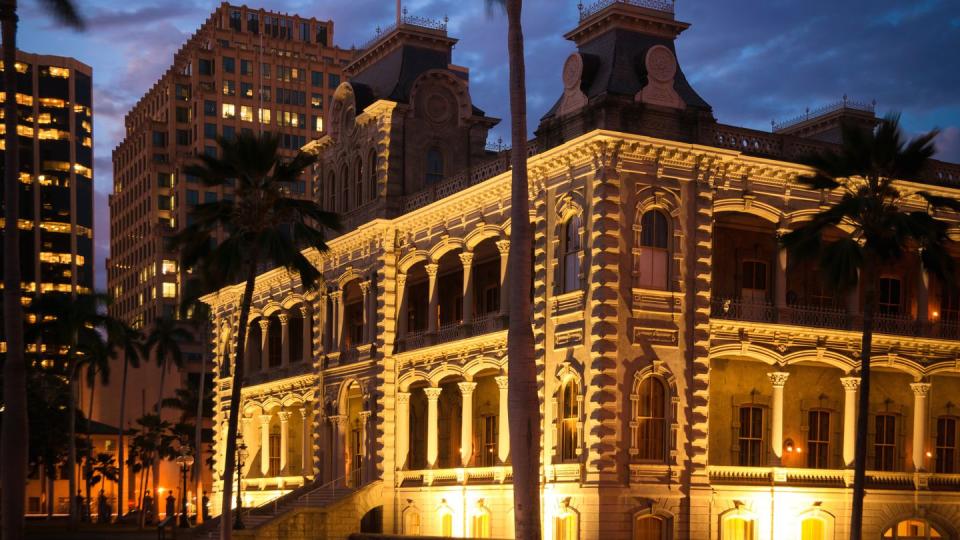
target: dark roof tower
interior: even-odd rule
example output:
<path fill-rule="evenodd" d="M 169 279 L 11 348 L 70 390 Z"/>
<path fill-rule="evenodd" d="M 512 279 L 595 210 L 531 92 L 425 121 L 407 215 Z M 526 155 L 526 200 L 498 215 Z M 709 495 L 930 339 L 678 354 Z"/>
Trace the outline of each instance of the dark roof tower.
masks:
<path fill-rule="evenodd" d="M 577 50 L 568 57 L 562 70 L 563 94 L 541 120 L 537 135 L 542 148 L 550 148 L 596 128 L 653 135 L 678 140 L 695 140 L 700 123 L 714 121 L 711 107 L 689 84 L 677 60 L 675 38 L 691 25 L 674 19 L 673 2 L 660 0 L 601 0 L 586 9 L 580 4 L 580 23 L 564 36 L 576 44 Z"/>

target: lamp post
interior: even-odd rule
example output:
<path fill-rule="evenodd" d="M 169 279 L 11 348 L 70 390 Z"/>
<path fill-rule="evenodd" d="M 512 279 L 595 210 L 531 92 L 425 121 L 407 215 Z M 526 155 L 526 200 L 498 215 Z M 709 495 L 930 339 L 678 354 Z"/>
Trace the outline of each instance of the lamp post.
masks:
<path fill-rule="evenodd" d="M 241 482 L 242 470 L 247 454 L 247 447 L 243 441 L 241 441 L 237 449 L 237 484 L 235 520 L 233 526 L 234 530 L 241 530 L 245 528 L 241 518 L 242 508 L 242 486 Z"/>
<path fill-rule="evenodd" d="M 194 462 L 194 457 L 188 451 L 187 445 L 182 445 L 180 455 L 174 460 L 180 467 L 182 479 L 181 496 L 181 513 L 179 526 L 182 528 L 189 528 L 190 524 L 187 512 L 187 474 Z"/>

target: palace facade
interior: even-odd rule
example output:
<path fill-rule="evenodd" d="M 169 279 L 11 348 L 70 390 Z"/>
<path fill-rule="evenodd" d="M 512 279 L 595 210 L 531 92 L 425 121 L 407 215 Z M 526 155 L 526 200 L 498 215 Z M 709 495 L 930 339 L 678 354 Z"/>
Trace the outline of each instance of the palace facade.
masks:
<path fill-rule="evenodd" d="M 561 96 L 540 124 L 530 150 L 530 219 L 534 229 L 533 304 L 542 424 L 540 482 L 546 539 L 834 539 L 848 534 L 862 300 L 858 291 L 840 297 L 821 287 L 814 263 L 790 258 L 776 240 L 841 195 L 807 190 L 796 179 L 810 171 L 798 163 L 803 156 L 836 143 L 842 120 L 875 126 L 873 106 L 847 101 L 762 132 L 722 124 L 688 83 L 677 61 L 673 40 L 689 26 L 674 19 L 671 4 L 646 0 L 619 0 L 581 10 L 580 25 L 565 36 L 577 46 L 563 67 Z M 406 18 L 362 49 L 333 96 L 326 135 L 305 147 L 321 157 L 315 171 L 315 198 L 344 216 L 348 231 L 331 240 L 328 253 L 307 252 L 326 280 L 318 290 L 303 290 L 296 276 L 277 268 L 257 277 L 243 382 L 230 374 L 242 284 L 210 294 L 218 397 L 213 510 L 219 508 L 222 472 L 230 388 L 243 384 L 240 436 L 247 449 L 240 481 L 247 522 L 243 537 L 341 537 L 360 530 L 452 537 L 512 537 L 512 492 L 506 400 L 507 256 L 511 231 L 509 151 L 484 148 L 488 129 L 497 123 L 471 101 L 468 69 L 451 64 L 453 43 L 444 25 Z M 880 284 L 881 316 L 874 346 L 865 530 L 870 538 L 958 538 L 960 518 L 957 393 L 960 389 L 960 305 L 957 295 L 926 274 L 912 255 L 885 269 Z M 926 209 L 916 190 L 960 197 L 960 166 L 933 161 L 923 177 L 899 181 L 905 206 Z"/>

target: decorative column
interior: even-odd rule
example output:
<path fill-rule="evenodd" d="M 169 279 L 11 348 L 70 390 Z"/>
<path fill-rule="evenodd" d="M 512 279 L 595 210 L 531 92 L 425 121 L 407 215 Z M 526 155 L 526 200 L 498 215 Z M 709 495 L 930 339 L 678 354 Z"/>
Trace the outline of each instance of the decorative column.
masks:
<path fill-rule="evenodd" d="M 787 307 L 787 275 L 788 253 L 784 247 L 779 247 L 777 255 L 777 262 L 775 272 L 775 293 L 774 304 L 778 313 L 783 309 Z M 784 230 L 778 230 L 778 239 L 790 231 Z"/>
<path fill-rule="evenodd" d="M 281 367 L 287 367 L 290 362 L 290 353 L 289 320 L 290 318 L 288 313 L 282 312 L 278 316 L 281 326 Z"/>
<path fill-rule="evenodd" d="M 256 439 L 253 435 L 253 416 L 241 416 L 241 431 L 240 440 L 244 442 L 248 448 L 250 457 L 254 456 L 257 450 L 257 444 Z M 245 476 L 251 468 L 252 460 L 247 460 L 246 466 L 246 470 L 242 471 Z M 226 429 L 222 432 L 226 435 Z M 224 442 L 224 449 L 226 447 L 225 440 Z"/>
<path fill-rule="evenodd" d="M 427 468 L 433 468 L 437 465 L 438 451 L 438 413 L 437 408 L 438 402 L 442 389 L 435 387 L 424 388 L 428 403 L 427 432 Z"/>
<path fill-rule="evenodd" d="M 371 286 L 370 281 L 363 281 L 359 284 L 361 289 L 362 299 L 362 329 L 363 327 L 361 341 L 366 344 L 371 340 L 368 326 L 370 318 L 369 315 L 369 291 Z"/>
<path fill-rule="evenodd" d="M 510 450 L 509 428 L 508 407 L 508 375 L 495 376 L 495 380 L 499 389 L 498 437 L 498 456 L 500 464 L 505 464 L 509 458 Z"/>
<path fill-rule="evenodd" d="M 270 322 L 269 318 L 261 318 L 259 322 L 261 329 L 261 351 L 260 366 L 262 371 L 267 371 L 269 367 L 269 334 Z"/>
<path fill-rule="evenodd" d="M 334 415 L 329 417 L 332 424 L 334 434 L 332 464 L 333 470 L 333 480 L 337 481 L 338 485 L 342 485 L 339 481 L 346 481 L 345 439 L 346 435 L 347 419 L 346 415 Z"/>
<path fill-rule="evenodd" d="M 342 291 L 338 290 L 330 292 L 333 304 L 333 317 L 332 326 L 333 342 L 331 345 L 331 352 L 340 352 L 342 344 L 344 309 Z"/>
<path fill-rule="evenodd" d="M 271 415 L 267 414 L 263 414 L 259 416 L 261 441 L 260 443 L 261 459 L 261 473 L 264 477 L 268 474 L 269 470 L 270 453 L 269 444 L 269 426 Z"/>
<path fill-rule="evenodd" d="M 289 420 L 292 413 L 288 411 L 279 411 L 278 415 L 280 422 L 280 460 L 279 473 L 281 476 L 286 474 L 287 457 L 289 440 Z"/>
<path fill-rule="evenodd" d="M 783 438 L 783 391 L 786 381 L 789 376 L 788 372 L 772 372 L 767 374 L 773 386 L 773 391 L 771 411 L 771 445 L 775 458 L 776 462 L 779 466 L 782 457 L 784 443 Z"/>
<path fill-rule="evenodd" d="M 913 437 L 913 462 L 915 471 L 926 471 L 925 458 L 925 448 L 927 421 L 927 402 L 931 384 L 922 382 L 910 383 L 914 396 Z"/>
<path fill-rule="evenodd" d="M 433 333 L 437 332 L 438 314 L 438 303 L 439 301 L 437 287 L 437 283 L 438 263 L 431 263 L 424 266 L 428 275 L 429 289 L 428 332 Z"/>
<path fill-rule="evenodd" d="M 359 447 L 356 452 L 362 456 L 362 461 L 359 468 L 361 476 L 360 483 L 364 484 L 370 481 L 368 467 L 371 460 L 370 459 L 368 448 L 368 442 L 370 438 L 367 433 L 371 411 L 359 411 L 358 415 L 360 426 L 360 436 Z"/>
<path fill-rule="evenodd" d="M 844 466 L 850 468 L 854 467 L 855 456 L 857 401 L 857 393 L 860 383 L 860 378 L 851 376 L 849 377 L 842 377 L 840 381 L 844 389 L 843 449 L 843 458 Z"/>
<path fill-rule="evenodd" d="M 406 274 L 398 273 L 396 277 L 397 287 L 396 291 L 397 299 L 396 305 L 397 305 L 396 317 L 397 337 L 398 342 L 406 337 L 407 331 L 408 316 L 407 312 L 408 306 L 407 296 L 405 292 L 405 283 L 407 278 Z"/>
<path fill-rule="evenodd" d="M 464 252 L 459 254 L 463 270 L 463 278 L 462 282 L 463 286 L 462 309 L 462 322 L 466 324 L 472 321 L 474 317 L 474 295 L 473 286 L 472 263 L 474 256 L 473 252 Z"/>
<path fill-rule="evenodd" d="M 462 397 L 461 418 L 461 464 L 464 468 L 470 466 L 470 462 L 473 452 L 473 394 L 477 385 L 477 382 L 460 382 L 458 384 Z"/>
<path fill-rule="evenodd" d="M 500 255 L 500 314 L 505 316 L 508 312 L 508 289 L 507 284 L 508 262 L 508 257 L 510 242 L 509 240 L 502 240 L 495 242 Z"/>
<path fill-rule="evenodd" d="M 310 315 L 310 310 L 304 305 L 300 305 L 300 310 L 303 323 L 302 324 L 302 345 L 303 349 L 302 354 L 302 362 L 312 362 L 312 321 Z"/>
<path fill-rule="evenodd" d="M 305 405 L 301 408 L 302 434 L 301 472 L 302 477 L 311 475 L 313 471 L 312 456 L 312 429 L 309 412 Z"/>
<path fill-rule="evenodd" d="M 254 371 L 252 363 L 252 351 L 250 338 L 251 338 L 251 333 L 249 323 L 244 338 L 244 351 L 245 351 L 243 360 L 247 369 L 247 375 L 251 374 Z M 231 378 L 234 374 L 233 369 L 230 370 Z"/>
<path fill-rule="evenodd" d="M 409 450 L 409 407 L 410 393 L 406 392 L 397 392 L 395 406 L 395 433 L 396 465 L 397 469 L 402 470 L 406 468 Z"/>

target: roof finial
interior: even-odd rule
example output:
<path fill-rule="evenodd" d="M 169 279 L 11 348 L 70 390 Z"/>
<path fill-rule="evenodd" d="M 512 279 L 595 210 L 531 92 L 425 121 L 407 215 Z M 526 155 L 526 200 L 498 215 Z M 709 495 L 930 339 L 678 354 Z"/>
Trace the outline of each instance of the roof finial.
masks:
<path fill-rule="evenodd" d="M 398 27 L 401 23 L 401 0 L 396 0 L 396 24 Z"/>

